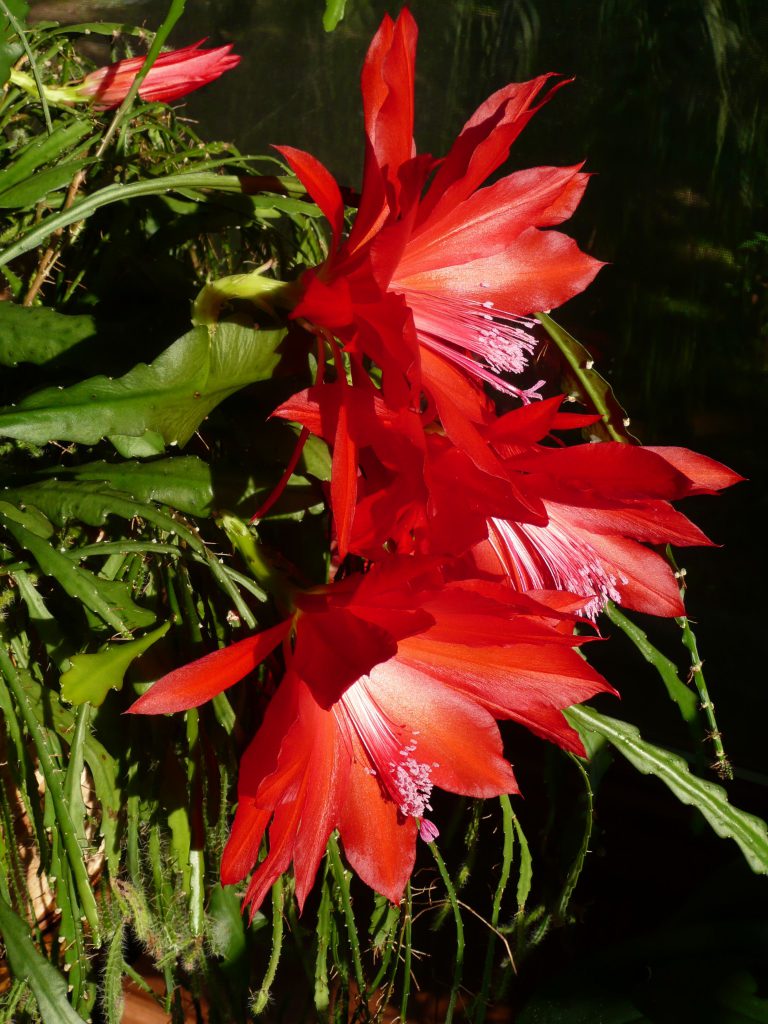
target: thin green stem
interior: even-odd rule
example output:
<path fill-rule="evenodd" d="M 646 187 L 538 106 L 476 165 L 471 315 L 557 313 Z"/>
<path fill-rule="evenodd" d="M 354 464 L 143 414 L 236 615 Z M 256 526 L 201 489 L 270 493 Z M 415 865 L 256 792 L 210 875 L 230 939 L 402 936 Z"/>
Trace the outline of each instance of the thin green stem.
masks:
<path fill-rule="evenodd" d="M 184 11 L 186 0 L 171 0 L 168 14 L 156 33 L 143 65 L 133 81 L 125 98 L 116 112 L 96 152 L 96 159 L 102 157 L 122 122 L 127 116 L 138 94 L 141 84 L 151 69 L 170 33 Z"/>
<path fill-rule="evenodd" d="M 703 670 L 703 660 L 698 649 L 697 639 L 691 627 L 689 618 L 685 615 L 675 619 L 682 632 L 682 642 L 689 653 L 691 662 L 689 679 L 696 687 L 700 701 L 700 708 L 704 713 L 709 728 L 708 737 L 712 742 L 715 754 L 714 769 L 723 780 L 733 779 L 733 769 L 723 747 L 722 738 L 715 716 L 715 708 L 709 694 Z M 685 570 L 678 567 L 672 548 L 669 544 L 666 549 L 666 557 L 680 583 L 680 594 L 681 602 L 685 603 Z"/>
<path fill-rule="evenodd" d="M 619 610 L 613 602 L 607 602 L 603 612 L 609 620 L 624 632 L 647 662 L 654 666 L 666 687 L 669 696 L 677 705 L 684 720 L 691 726 L 696 726 L 698 719 L 696 697 L 680 678 L 676 666 L 649 641 L 645 632 Z"/>
<path fill-rule="evenodd" d="M 284 885 L 282 877 L 278 877 L 272 887 L 271 893 L 272 901 L 272 945 L 269 962 L 260 988 L 253 1000 L 251 1006 L 254 1016 L 261 1013 L 267 1008 L 271 990 L 276 974 L 282 949 L 283 933 L 283 919 Z"/>
<path fill-rule="evenodd" d="M 25 31 L 4 0 L 0 0 L 0 10 L 8 20 L 14 31 L 18 36 L 30 65 L 42 108 L 47 131 L 50 136 L 53 132 L 53 127 L 49 109 L 46 98 L 44 88 L 35 59 L 28 42 Z"/>
<path fill-rule="evenodd" d="M 503 837 L 502 864 L 498 883 L 492 903 L 491 923 L 492 929 L 498 930 L 502 899 L 510 876 L 513 858 L 515 836 L 511 803 L 508 795 L 503 794 L 499 797 L 502 813 Z M 493 955 L 497 936 L 492 932 L 488 939 L 480 994 L 478 998 L 478 1009 L 474 1024 L 483 1024 L 486 1014 L 493 962 Z"/>
<path fill-rule="evenodd" d="M 569 904 L 581 873 L 588 850 L 593 826 L 593 796 L 588 774 L 577 757 L 571 754 L 569 756 L 580 772 L 585 788 L 585 795 L 586 805 L 584 817 L 585 822 L 580 845 L 573 863 L 568 873 L 556 910 L 556 919 L 559 923 L 564 921 Z"/>
<path fill-rule="evenodd" d="M 355 976 L 358 986 L 361 1000 L 365 1000 L 367 996 L 367 988 L 364 977 L 361 958 L 358 934 L 352 906 L 348 875 L 342 863 L 336 836 L 332 835 L 329 840 L 327 848 L 329 856 L 332 873 L 340 894 L 354 966 Z"/>
<path fill-rule="evenodd" d="M 4 649 L 0 646 L 0 669 L 19 708 L 35 748 L 43 775 L 56 813 L 57 825 L 68 859 L 82 908 L 91 931 L 92 939 L 97 947 L 101 945 L 100 927 L 96 903 L 82 855 L 76 831 L 58 776 L 58 768 L 54 763 L 46 736 L 38 721 L 16 670 Z"/>
<path fill-rule="evenodd" d="M 401 1024 L 407 1024 L 407 1011 L 410 992 L 412 952 L 412 888 L 409 880 L 406 887 L 405 904 L 404 938 L 405 949 L 403 967 L 403 988 L 401 1000 L 400 1018 Z"/>
<path fill-rule="evenodd" d="M 706 737 L 712 741 L 715 754 L 714 769 L 722 779 L 729 780 L 733 779 L 733 769 L 722 742 L 722 734 L 719 729 L 715 715 L 715 708 L 708 691 L 703 669 L 703 661 L 699 652 L 696 637 L 690 626 L 690 621 L 686 615 L 675 619 L 682 632 L 682 642 L 689 652 L 691 660 L 690 674 L 700 699 L 700 708 L 704 713 L 709 730 Z"/>
<path fill-rule="evenodd" d="M 445 1018 L 445 1024 L 451 1024 L 453 1017 L 462 975 L 464 950 L 465 945 L 463 923 L 461 916 L 459 904 L 454 887 L 444 862 L 436 844 L 432 842 L 429 847 L 436 862 L 446 890 L 453 912 L 456 929 L 456 947 L 453 978 L 449 1000 Z"/>

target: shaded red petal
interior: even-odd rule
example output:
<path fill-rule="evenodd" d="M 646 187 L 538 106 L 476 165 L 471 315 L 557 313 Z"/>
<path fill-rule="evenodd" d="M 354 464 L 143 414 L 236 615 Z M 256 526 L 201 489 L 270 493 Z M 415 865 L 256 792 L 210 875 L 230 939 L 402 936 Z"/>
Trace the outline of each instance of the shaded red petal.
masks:
<path fill-rule="evenodd" d="M 303 292 L 302 297 L 290 315 L 293 319 L 302 318 L 330 330 L 349 326 L 354 318 L 354 308 L 348 283 L 345 277 L 338 277 L 327 283 L 320 279 L 316 271 L 310 269 L 302 276 Z"/>
<path fill-rule="evenodd" d="M 587 444 L 564 448 L 538 448 L 529 454 L 523 454 L 510 459 L 508 465 L 534 474 L 548 474 L 563 488 L 574 487 L 583 491 L 624 499 L 669 499 L 685 496 L 690 485 L 688 479 L 668 462 L 656 454 L 644 448 L 615 442 L 605 442 L 597 444 Z"/>
<path fill-rule="evenodd" d="M 292 662 L 293 669 L 310 687 L 318 702 L 326 708 L 334 703 L 349 685 L 367 673 L 379 662 L 390 658 L 397 652 L 397 642 L 388 631 L 373 623 L 363 621 L 344 609 L 336 608 L 325 613 L 309 613 L 301 616 L 298 622 L 296 644 Z"/>
<path fill-rule="evenodd" d="M 209 654 L 162 677 L 128 709 L 127 713 L 152 714 L 175 712 L 198 706 L 240 680 L 259 665 L 288 634 L 293 622 L 289 619 L 265 631 Z"/>
<path fill-rule="evenodd" d="M 357 495 L 358 449 L 351 436 L 349 407 L 343 396 L 339 406 L 333 446 L 332 463 L 331 496 L 340 559 L 344 558 L 348 551 Z M 344 397 L 348 390 L 346 385 L 341 385 Z"/>
<path fill-rule="evenodd" d="M 339 246 L 344 226 L 344 203 L 337 182 L 320 161 L 310 154 L 290 146 L 275 146 L 275 148 L 284 158 L 309 193 L 332 227 L 334 249 Z"/>

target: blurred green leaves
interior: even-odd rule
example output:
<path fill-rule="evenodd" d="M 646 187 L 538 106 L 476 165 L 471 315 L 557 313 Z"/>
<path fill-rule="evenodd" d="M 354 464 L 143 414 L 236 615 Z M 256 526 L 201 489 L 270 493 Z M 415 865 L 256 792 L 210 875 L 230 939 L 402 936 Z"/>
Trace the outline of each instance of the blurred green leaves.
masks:
<path fill-rule="evenodd" d="M 83 1018 L 76 1013 L 67 999 L 67 982 L 50 961 L 40 953 L 32 941 L 27 923 L 19 918 L 0 895 L 0 929 L 11 969 L 16 979 L 26 979 L 36 999 L 43 1024 L 83 1024 Z"/>
<path fill-rule="evenodd" d="M 224 322 L 212 328 L 198 327 L 190 331 L 148 365 L 139 364 L 121 378 L 94 377 L 67 388 L 49 388 L 27 397 L 12 408 L 0 410 L 0 435 L 39 444 L 55 440 L 94 444 L 107 436 L 124 457 L 161 454 L 166 445 L 184 445 L 209 413 L 222 400 L 248 384 L 269 378 L 279 359 L 276 350 L 285 335 L 285 330 L 259 331 Z"/>
<path fill-rule="evenodd" d="M 582 732 L 593 733 L 603 737 L 643 774 L 651 774 L 663 781 L 682 803 L 696 807 L 720 837 L 735 839 L 745 858 L 755 872 L 768 875 L 768 827 L 760 817 L 733 808 L 723 787 L 692 775 L 686 762 L 679 755 L 643 740 L 637 728 L 631 724 L 603 715 L 591 708 L 581 706 L 568 709 L 566 716 L 574 727 Z"/>
<path fill-rule="evenodd" d="M 98 653 L 74 655 L 70 660 L 70 668 L 61 676 L 61 693 L 64 700 L 76 706 L 88 701 L 95 706 L 101 706 L 110 689 L 117 690 L 122 689 L 125 673 L 132 662 L 169 631 L 170 623 L 166 623 L 141 638 L 120 644 L 111 644 Z"/>

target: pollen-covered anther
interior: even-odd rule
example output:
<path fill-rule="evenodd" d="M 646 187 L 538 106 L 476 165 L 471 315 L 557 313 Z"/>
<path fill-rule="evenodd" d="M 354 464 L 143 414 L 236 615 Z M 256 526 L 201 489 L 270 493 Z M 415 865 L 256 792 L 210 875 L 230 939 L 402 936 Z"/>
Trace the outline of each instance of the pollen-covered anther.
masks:
<path fill-rule="evenodd" d="M 537 342 L 531 332 L 536 321 L 496 308 L 492 300 L 480 301 L 405 289 L 403 294 L 414 315 L 414 322 L 420 343 L 445 357 L 474 377 L 505 393 L 514 395 L 526 402 L 537 396 L 536 388 L 523 391 L 501 377 L 501 373 L 518 374 L 524 371 Z"/>
<path fill-rule="evenodd" d="M 367 774 L 377 777 L 381 785 L 403 815 L 421 818 L 425 810 L 431 810 L 429 800 L 433 786 L 431 776 L 432 766 L 419 761 L 413 756 L 417 749 L 416 734 L 394 724 L 377 702 L 372 687 L 365 681 L 359 680 L 346 690 L 339 703 L 344 718 L 357 734 L 365 750 L 369 764 L 363 767 Z"/>

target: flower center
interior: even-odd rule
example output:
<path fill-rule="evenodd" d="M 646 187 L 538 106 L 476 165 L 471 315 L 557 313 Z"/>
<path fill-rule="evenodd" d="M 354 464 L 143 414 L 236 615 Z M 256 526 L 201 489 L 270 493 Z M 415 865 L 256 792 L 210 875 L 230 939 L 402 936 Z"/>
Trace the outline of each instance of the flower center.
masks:
<path fill-rule="evenodd" d="M 406 289 L 403 294 L 412 311 L 419 341 L 463 368 L 473 376 L 508 394 L 521 398 L 526 403 L 541 396 L 537 393 L 544 380 L 526 389 L 519 388 L 500 377 L 501 373 L 520 374 L 527 368 L 529 355 L 538 343 L 531 333 L 536 321 L 495 308 L 493 302 L 454 298 Z"/>
<path fill-rule="evenodd" d="M 537 589 L 551 589 L 566 590 L 589 598 L 580 612 L 592 620 L 596 619 L 608 600 L 620 603 L 622 598 L 617 584 L 629 582 L 627 577 L 610 572 L 592 546 L 575 533 L 563 527 L 549 507 L 549 524 L 543 527 L 494 519 L 489 520 L 489 540 L 504 570 L 522 590 Z"/>
<path fill-rule="evenodd" d="M 430 842 L 439 834 L 435 826 L 424 818 L 424 812 L 432 809 L 429 801 L 433 785 L 431 773 L 436 764 L 429 765 L 416 759 L 418 732 L 396 725 L 376 702 L 369 683 L 364 679 L 359 679 L 346 690 L 339 701 L 347 724 L 353 728 L 360 740 L 369 760 L 367 771 L 376 777 L 386 793 L 397 805 L 402 814 L 419 820 L 421 837 Z"/>

